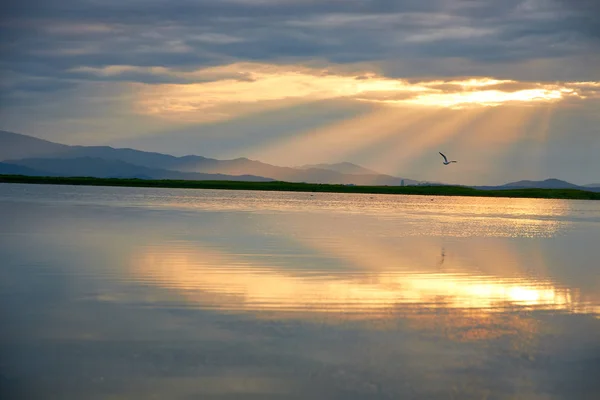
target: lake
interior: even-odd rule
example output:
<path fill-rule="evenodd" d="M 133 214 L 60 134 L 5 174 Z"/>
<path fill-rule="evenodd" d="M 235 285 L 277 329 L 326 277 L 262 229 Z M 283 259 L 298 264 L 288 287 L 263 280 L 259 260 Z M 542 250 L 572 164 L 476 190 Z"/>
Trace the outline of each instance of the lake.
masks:
<path fill-rule="evenodd" d="M 92 187 L 0 184 L 0 388 L 3 399 L 500 399 L 593 399 L 600 391 L 600 202 L 583 201 L 350 194 Z"/>

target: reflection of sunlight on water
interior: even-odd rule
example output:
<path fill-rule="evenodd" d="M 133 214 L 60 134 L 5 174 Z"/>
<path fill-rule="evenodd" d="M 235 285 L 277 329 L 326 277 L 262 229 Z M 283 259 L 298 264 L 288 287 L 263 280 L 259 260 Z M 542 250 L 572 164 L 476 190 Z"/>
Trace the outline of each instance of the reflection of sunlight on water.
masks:
<path fill-rule="evenodd" d="M 548 276 L 548 267 L 539 249 L 530 248 L 524 253 L 513 246 L 516 242 L 501 238 L 553 237 L 568 221 L 570 203 L 558 200 L 437 198 L 437 202 L 422 196 L 399 196 L 316 194 L 312 197 L 307 193 L 233 193 L 214 191 L 206 197 L 173 202 L 171 206 L 196 209 L 258 212 L 259 234 L 251 223 L 247 235 L 274 235 L 302 248 L 305 256 L 278 260 L 276 253 L 267 261 L 268 249 L 259 249 L 259 259 L 223 250 L 201 244 L 190 246 L 183 243 L 160 244 L 148 247 L 132 260 L 132 273 L 139 279 L 159 287 L 172 290 L 184 298 L 187 306 L 232 311 L 299 313 L 343 313 L 368 318 L 391 318 L 401 310 L 476 311 L 490 315 L 513 310 L 552 310 L 569 313 L 600 315 L 599 302 L 575 289 L 561 286 Z M 437 259 L 440 247 L 435 236 L 456 237 L 472 236 L 467 240 L 453 242 L 454 257 L 440 270 Z M 342 268 L 328 269 L 309 254 L 318 254 L 338 263 Z"/>
<path fill-rule="evenodd" d="M 554 218 L 567 214 L 572 205 L 572 201 L 552 199 L 460 197 L 407 195 L 361 194 L 347 194 L 327 193 L 242 191 L 208 190 L 197 191 L 190 190 L 172 195 L 163 193 L 159 196 L 154 196 L 150 193 L 143 199 L 159 206 L 187 209 L 253 211 L 283 211 L 287 212 L 328 211 L 368 214 L 391 213 L 425 214 L 467 216 L 495 216 L 540 218 L 545 219 Z"/>
<path fill-rule="evenodd" d="M 362 272 L 352 271 L 308 275 L 299 272 L 250 265 L 246 262 L 236 262 L 227 256 L 210 250 L 205 251 L 197 249 L 180 252 L 168 252 L 150 251 L 135 259 L 132 272 L 142 281 L 164 288 L 177 290 L 193 306 L 209 309 L 259 311 L 264 310 L 368 313 L 372 317 L 374 312 L 386 313 L 401 306 L 415 306 L 426 309 L 475 309 L 487 312 L 505 311 L 515 308 L 557 310 L 572 313 L 599 314 L 600 308 L 580 298 L 572 289 L 555 287 L 550 281 L 521 278 L 502 278 L 491 276 L 477 276 L 465 273 L 428 273 L 409 271 Z"/>
<path fill-rule="evenodd" d="M 218 191 L 39 187 L 26 185 L 27 193 L 0 206 L 2 266 L 6 279 L 0 279 L 0 289 L 9 321 L 0 332 L 16 368 L 9 380 L 39 388 L 40 394 L 72 389 L 73 399 L 111 395 L 131 398 L 232 397 L 371 398 L 430 398 L 541 397 L 582 398 L 597 391 L 596 380 L 600 296 L 595 250 L 600 220 L 599 203 L 502 199 L 436 198 L 396 196 L 345 196 L 330 194 L 247 193 Z M 34 190 L 72 190 L 75 198 L 39 206 L 40 196 Z M 23 360 L 43 359 L 26 372 L 22 367 Z M 189 198 L 189 205 L 178 204 L 180 196 Z"/>
<path fill-rule="evenodd" d="M 570 211 L 571 203 L 563 200 L 541 199 L 472 198 L 464 197 L 385 195 L 361 194 L 311 193 L 240 191 L 207 190 L 202 196 L 190 191 L 182 196 L 163 196 L 159 198 L 149 198 L 153 203 L 158 202 L 161 207 L 199 211 L 230 211 L 290 216 L 307 213 L 325 218 L 340 217 L 347 215 L 366 218 L 377 218 L 378 221 L 403 222 L 405 236 L 444 236 L 465 237 L 486 236 L 509 237 L 551 237 L 569 224 L 570 219 L 565 217 Z"/>

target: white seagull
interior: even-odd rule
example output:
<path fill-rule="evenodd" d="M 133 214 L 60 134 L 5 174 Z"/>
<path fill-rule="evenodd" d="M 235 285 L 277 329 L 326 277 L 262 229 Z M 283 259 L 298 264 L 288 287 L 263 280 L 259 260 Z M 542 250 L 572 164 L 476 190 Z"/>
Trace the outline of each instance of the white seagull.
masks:
<path fill-rule="evenodd" d="M 442 153 L 440 151 L 439 153 L 444 159 L 443 164 L 445 165 L 449 165 L 451 163 L 457 163 L 457 161 L 448 161 L 447 157 Z"/>

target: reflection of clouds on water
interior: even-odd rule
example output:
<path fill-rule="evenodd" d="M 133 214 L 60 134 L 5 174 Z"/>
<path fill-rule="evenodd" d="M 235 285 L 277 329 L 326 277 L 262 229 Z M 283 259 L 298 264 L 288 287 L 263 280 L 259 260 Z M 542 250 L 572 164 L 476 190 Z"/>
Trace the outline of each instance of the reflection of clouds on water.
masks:
<path fill-rule="evenodd" d="M 535 200 L 436 198 L 435 202 L 397 196 L 345 196 L 316 193 L 314 202 L 307 193 L 235 193 L 235 200 L 222 191 L 199 191 L 78 188 L 41 188 L 40 190 L 71 190 L 79 205 L 59 199 L 50 206 L 24 200 L 0 207 L 0 251 L 6 264 L 0 284 L 9 323 L 0 334 L 0 345 L 6 344 L 9 367 L 38 394 L 56 393 L 63 398 L 288 398 L 364 399 L 369 398 L 427 398 L 544 397 L 549 393 L 561 398 L 582 398 L 596 391 L 598 333 L 598 282 L 594 270 L 593 234 L 597 234 L 596 214 L 584 210 L 591 203 Z M 583 207 L 582 220 L 592 215 L 591 221 L 576 221 L 577 209 Z M 180 193 L 189 198 L 188 204 L 177 204 Z M 123 199 L 121 193 L 136 193 Z"/>
<path fill-rule="evenodd" d="M 510 310 L 514 308 L 557 310 L 573 313 L 599 313 L 591 295 L 556 283 L 549 274 L 547 260 L 538 242 L 527 238 L 535 231 L 538 238 L 554 235 L 561 225 L 556 219 L 542 218 L 541 214 L 547 212 L 558 217 L 569 213 L 565 202 L 521 199 L 516 202 L 504 199 L 444 199 L 448 204 L 421 205 L 419 198 L 391 196 L 334 196 L 332 202 L 318 200 L 335 212 L 323 213 L 319 207 L 301 212 L 279 212 L 288 208 L 304 209 L 276 199 L 290 195 L 279 193 L 263 203 L 258 201 L 264 194 L 247 194 L 264 212 L 239 213 L 236 245 L 209 238 L 205 241 L 149 244 L 131 260 L 131 271 L 136 277 L 157 286 L 176 290 L 186 298 L 190 306 L 223 310 L 363 313 L 365 318 L 392 318 L 403 306 L 430 309 L 476 310 L 487 313 Z M 287 254 L 272 243 L 268 249 L 260 241 L 273 236 L 283 248 L 294 248 L 295 252 Z M 436 224 L 445 237 L 432 236 L 431 224 Z M 365 213 L 347 213 L 352 207 L 365 208 Z M 457 226 L 466 230 L 460 236 L 453 233 Z M 311 201 L 299 202 L 307 207 L 313 207 Z M 516 216 L 496 216 L 509 211 Z M 419 225 L 421 232 L 414 232 L 413 225 Z M 239 244 L 249 244 L 244 251 Z M 444 264 L 440 264 L 440 248 Z"/>
<path fill-rule="evenodd" d="M 148 248 L 148 252 L 136 258 L 132 270 L 137 279 L 165 288 L 177 290 L 190 302 L 189 306 L 213 309 L 257 311 L 269 310 L 321 312 L 364 313 L 366 318 L 394 318 L 394 311 L 400 306 L 414 306 L 426 309 L 475 309 L 487 313 L 510 310 L 515 308 L 558 310 L 575 313 L 597 313 L 596 308 L 582 300 L 577 292 L 567 288 L 556 287 L 550 280 L 532 280 L 521 277 L 500 277 L 488 275 L 473 275 L 466 272 L 441 273 L 417 271 L 418 266 L 401 271 L 369 269 L 370 265 L 365 265 L 364 271 L 353 270 L 331 273 L 321 271 L 311 275 L 297 274 L 290 270 L 259 266 L 233 256 L 195 247 L 172 252 L 161 253 L 159 249 Z"/>
<path fill-rule="evenodd" d="M 239 254 L 225 246 L 210 246 L 200 243 L 162 243 L 146 246 L 129 261 L 134 279 L 162 289 L 153 292 L 147 300 L 149 307 L 159 306 L 215 311 L 222 315 L 240 316 L 244 322 L 230 324 L 242 338 L 246 335 L 262 336 L 281 346 L 278 350 L 293 357 L 288 362 L 310 364 L 310 379 L 303 383 L 319 389 L 349 390 L 348 398 L 382 394 L 433 396 L 452 393 L 458 398 L 482 398 L 494 392 L 501 397 L 514 390 L 521 395 L 538 395 L 539 373 L 548 369 L 556 382 L 571 382 L 574 378 L 570 372 L 546 361 L 549 356 L 585 364 L 587 355 L 578 353 L 594 343 L 571 343 L 572 352 L 555 354 L 546 348 L 556 346 L 551 339 L 558 331 L 546 318 L 555 315 L 571 316 L 572 329 L 588 329 L 588 335 L 598 327 L 581 318 L 600 315 L 596 294 L 565 286 L 552 279 L 543 250 L 534 244 L 523 246 L 509 238 L 464 239 L 444 241 L 444 266 L 438 266 L 441 246 L 438 239 L 418 237 L 400 238 L 370 235 L 368 230 L 353 230 L 351 224 L 330 225 L 326 219 L 320 227 L 311 220 L 298 215 L 296 224 L 282 224 L 294 230 L 286 237 L 320 257 L 296 257 L 284 254 Z M 561 393 L 577 394 L 594 392 L 574 387 Z M 446 389 L 439 393 L 425 382 L 435 381 Z M 302 228 L 301 219 L 317 234 L 315 239 Z M 276 217 L 264 216 L 263 223 L 281 221 Z M 328 260 L 328 267 L 319 268 L 319 260 Z M 504 380 L 501 385 L 495 383 L 499 376 Z M 163 296 L 177 294 L 177 300 Z"/>

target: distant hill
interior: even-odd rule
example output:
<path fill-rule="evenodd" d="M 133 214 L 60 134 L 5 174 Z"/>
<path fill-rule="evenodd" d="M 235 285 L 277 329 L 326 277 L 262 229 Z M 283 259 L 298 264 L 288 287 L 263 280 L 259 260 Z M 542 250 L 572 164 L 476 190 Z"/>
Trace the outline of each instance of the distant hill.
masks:
<path fill-rule="evenodd" d="M 282 167 L 244 158 L 221 160 L 194 155 L 179 157 L 153 152 L 148 152 L 126 148 L 114 148 L 107 146 L 73 146 L 56 143 L 25 135 L 0 130 L 0 174 L 42 176 L 86 176 L 102 178 L 127 178 L 196 180 L 270 181 L 274 180 L 295 182 L 384 186 L 415 185 L 445 185 L 441 183 L 422 182 L 378 173 L 358 165 L 347 162 L 328 164 L 314 164 L 297 167 Z M 500 186 L 473 186 L 478 189 L 516 189 L 521 188 L 576 189 L 600 192 L 600 183 L 581 186 L 557 179 L 549 179 L 542 181 L 534 181 L 526 180 L 508 183 Z"/>
<path fill-rule="evenodd" d="M 234 176 L 219 174 L 187 173 L 176 171 L 148 168 L 131 164 L 118 160 L 108 160 L 100 158 L 88 157 L 82 157 L 80 158 L 36 158 L 16 160 L 6 165 L 11 165 L 24 168 L 33 171 L 43 171 L 55 176 L 82 176 L 104 178 L 128 178 L 153 179 L 198 180 L 231 180 L 260 182 L 271 181 L 273 179 L 248 175 Z M 33 175 L 28 173 L 17 173 L 25 175 Z"/>
<path fill-rule="evenodd" d="M 403 179 L 387 175 L 377 174 L 365 175 L 347 174 L 331 170 L 318 168 L 300 169 L 289 167 L 280 167 L 245 158 L 241 158 L 230 160 L 218 160 L 195 156 L 187 156 L 179 159 L 175 164 L 171 164 L 171 168 L 179 171 L 213 173 L 220 172 L 234 175 L 245 173 L 260 176 L 264 176 L 283 181 L 296 182 L 340 184 L 376 185 L 400 186 Z M 405 179 L 405 185 L 417 184 L 415 180 Z"/>
<path fill-rule="evenodd" d="M 335 171 L 340 173 L 358 175 L 378 175 L 379 173 L 374 171 L 352 163 L 346 162 L 330 164 L 323 163 L 321 164 L 310 164 L 294 168 L 305 170 L 308 169 L 319 169 Z"/>
<path fill-rule="evenodd" d="M 62 174 L 73 174 L 75 170 L 79 176 L 85 171 L 99 177 L 112 176 L 116 177 L 145 176 L 152 173 L 151 178 L 161 179 L 165 176 L 179 176 L 171 179 L 202 179 L 199 174 L 220 174 L 227 175 L 232 179 L 243 180 L 264 178 L 294 182 L 368 185 L 383 185 L 396 186 L 401 185 L 403 180 L 405 185 L 415 185 L 418 181 L 375 173 L 367 169 L 350 163 L 326 164 L 327 168 L 302 168 L 280 167 L 245 158 L 239 158 L 231 160 L 219 160 L 193 155 L 181 157 L 132 149 L 117 149 L 107 146 L 68 146 L 47 141 L 24 135 L 2 131 L 0 135 L 0 148 L 5 150 L 0 155 L 0 160 L 33 168 L 42 168 Z M 53 163 L 45 164 L 39 159 L 55 159 Z M 133 169 L 134 166 L 148 168 L 155 171 Z M 167 174 L 166 171 L 185 173 L 188 175 Z M 113 162 L 100 164 L 99 159 Z M 78 167 L 79 162 L 85 163 Z M 8 147 L 3 145 L 10 142 Z"/>
<path fill-rule="evenodd" d="M 0 174 L 7 175 L 16 175 L 39 176 L 50 176 L 54 174 L 43 171 L 36 170 L 25 166 L 12 164 L 8 163 L 0 162 Z"/>
<path fill-rule="evenodd" d="M 99 158 L 110 160 L 117 160 L 133 164 L 150 168 L 162 168 L 166 165 L 179 159 L 173 156 L 159 153 L 147 152 L 131 149 L 117 149 L 107 146 L 72 146 L 51 142 L 25 135 L 4 131 L 0 131 L 0 161 L 13 160 L 27 158 L 82 158 L 86 157 Z"/>
<path fill-rule="evenodd" d="M 59 144 L 25 135 L 4 131 L 0 131 L 0 161 L 11 159 L 15 159 L 35 157 L 49 155 L 53 155 L 69 149 L 70 146 Z"/>
<path fill-rule="evenodd" d="M 474 186 L 474 188 L 486 190 L 509 189 L 522 189 L 526 188 L 549 189 L 574 189 L 592 191 L 600 191 L 600 187 L 586 186 L 581 186 L 557 179 L 547 179 L 542 181 L 537 181 L 525 180 L 513 182 L 497 186 Z"/>
<path fill-rule="evenodd" d="M 499 187 L 503 188 L 538 188 L 561 189 L 577 189 L 581 187 L 579 186 L 562 180 L 556 179 L 548 179 L 541 181 L 535 181 L 525 180 L 514 182 L 508 183 Z"/>

